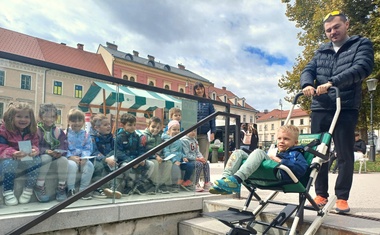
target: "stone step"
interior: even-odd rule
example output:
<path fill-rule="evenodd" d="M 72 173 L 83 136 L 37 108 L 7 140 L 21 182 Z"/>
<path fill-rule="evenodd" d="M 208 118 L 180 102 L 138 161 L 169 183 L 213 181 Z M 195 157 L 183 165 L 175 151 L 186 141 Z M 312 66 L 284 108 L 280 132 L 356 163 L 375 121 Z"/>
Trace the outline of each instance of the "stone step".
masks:
<path fill-rule="evenodd" d="M 329 213 L 315 235 L 324 234 L 338 235 L 343 234 L 360 234 L 371 235 L 378 234 L 379 222 L 346 216 Z M 200 217 L 179 222 L 179 235 L 217 235 L 221 234 L 225 235 L 230 229 L 229 227 L 216 219 L 208 217 Z M 227 198 L 215 200 L 205 200 L 203 206 L 203 212 L 209 212 L 226 210 L 230 207 L 238 209 L 242 209 L 245 199 L 239 199 L 227 197 Z M 271 221 L 283 208 L 282 206 L 274 205 L 269 205 L 265 210 L 260 217 L 260 220 L 267 221 Z M 303 233 L 308 229 L 315 217 L 316 212 L 306 210 L 303 224 L 298 226 L 298 229 Z M 248 209 L 250 211 L 257 207 L 258 203 L 254 199 Z M 270 234 L 285 234 L 285 233 L 276 229 Z M 289 220 L 288 226 L 291 226 L 292 219 Z M 259 227 L 255 227 L 259 231 L 263 229 Z"/>

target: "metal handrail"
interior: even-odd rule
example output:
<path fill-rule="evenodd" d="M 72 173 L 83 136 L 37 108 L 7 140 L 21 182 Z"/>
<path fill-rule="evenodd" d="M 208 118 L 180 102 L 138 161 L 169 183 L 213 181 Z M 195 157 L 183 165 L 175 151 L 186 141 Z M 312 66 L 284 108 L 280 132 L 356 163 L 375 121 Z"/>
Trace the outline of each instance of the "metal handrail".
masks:
<path fill-rule="evenodd" d="M 192 131 L 193 130 L 201 126 L 215 117 L 220 115 L 237 119 L 236 120 L 236 123 L 240 123 L 240 116 L 238 115 L 225 112 L 218 111 L 214 113 L 201 120 L 196 124 L 192 126 L 188 129 L 181 132 L 172 138 L 166 141 L 155 147 L 133 160 L 129 162 L 124 166 L 108 174 L 101 179 L 93 183 L 83 190 L 61 202 L 57 204 L 48 210 L 39 215 L 34 219 L 5 234 L 7 235 L 16 235 L 21 234 L 45 220 L 71 204 L 87 194 L 88 194 L 110 181 L 134 166 L 145 160 L 150 156 L 176 141 Z M 238 139 L 240 134 L 237 130 L 235 133 L 235 138 Z M 225 134 L 228 135 L 228 133 Z"/>

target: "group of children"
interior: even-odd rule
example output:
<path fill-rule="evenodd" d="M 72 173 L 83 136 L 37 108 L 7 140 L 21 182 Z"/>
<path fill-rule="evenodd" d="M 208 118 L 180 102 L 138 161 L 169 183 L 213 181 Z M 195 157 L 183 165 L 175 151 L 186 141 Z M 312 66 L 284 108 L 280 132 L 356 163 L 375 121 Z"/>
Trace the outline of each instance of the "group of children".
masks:
<path fill-rule="evenodd" d="M 136 117 L 127 113 L 122 115 L 120 119 L 122 126 L 113 136 L 109 119 L 104 114 L 97 114 L 92 117 L 90 134 L 84 130 L 85 120 L 85 114 L 77 109 L 71 109 L 68 114 L 68 127 L 66 132 L 55 126 L 58 116 L 58 109 L 52 104 L 41 104 L 38 116 L 38 123 L 35 117 L 33 109 L 26 103 L 16 103 L 10 105 L 4 114 L 0 130 L 0 173 L 2 177 L 4 202 L 7 206 L 28 203 L 34 193 L 39 202 L 47 202 L 52 200 L 46 191 L 45 183 L 47 174 L 53 162 L 57 165 L 58 184 L 56 189 L 55 200 L 62 201 L 76 193 L 76 178 L 80 177 L 79 191 L 83 190 L 91 183 L 97 181 L 109 173 L 133 160 L 167 140 L 178 134 L 181 130 L 181 109 L 173 108 L 168 112 L 171 119 L 167 127 L 167 131 L 162 131 L 163 125 L 161 120 L 157 117 L 150 118 L 148 126 L 143 132 L 141 136 L 136 133 Z M 177 192 L 181 189 L 198 191 L 208 190 L 211 186 L 208 161 L 200 154 L 198 144 L 196 140 L 196 131 L 192 131 L 186 136 L 170 144 L 161 151 L 157 151 L 146 159 L 91 193 L 81 198 L 83 199 L 115 197 L 120 198 L 124 194 L 149 194 Z M 14 195 L 14 182 L 18 167 L 25 167 L 26 182 L 19 198 Z M 199 179 L 202 171 L 204 175 L 204 185 L 200 186 Z M 192 180 L 194 170 L 196 185 Z M 25 141 L 27 147 L 25 151 Z"/>

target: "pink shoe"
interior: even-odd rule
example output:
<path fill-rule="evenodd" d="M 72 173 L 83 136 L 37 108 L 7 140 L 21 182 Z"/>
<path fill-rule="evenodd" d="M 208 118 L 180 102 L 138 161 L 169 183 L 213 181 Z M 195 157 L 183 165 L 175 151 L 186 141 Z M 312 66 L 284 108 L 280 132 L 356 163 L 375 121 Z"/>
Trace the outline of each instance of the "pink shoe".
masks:
<path fill-rule="evenodd" d="M 212 186 L 213 188 L 213 184 L 210 182 L 208 182 L 204 184 L 204 190 L 208 191 Z"/>
<path fill-rule="evenodd" d="M 202 192 L 205 190 L 199 185 L 201 184 L 197 184 L 196 187 L 195 191 L 198 192 Z"/>

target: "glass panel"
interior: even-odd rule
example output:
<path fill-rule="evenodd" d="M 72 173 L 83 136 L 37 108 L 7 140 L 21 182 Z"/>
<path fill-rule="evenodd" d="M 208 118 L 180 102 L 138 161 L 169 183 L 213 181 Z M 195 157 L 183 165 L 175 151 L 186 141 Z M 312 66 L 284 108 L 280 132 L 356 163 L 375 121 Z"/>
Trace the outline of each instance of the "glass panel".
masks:
<path fill-rule="evenodd" d="M 12 214 L 30 212 L 44 212 L 54 206 L 65 198 L 62 189 L 75 189 L 76 193 L 110 173 L 113 169 L 112 156 L 116 156 L 117 166 L 122 166 L 124 162 L 128 162 L 128 157 L 137 157 L 153 148 L 161 142 L 151 142 L 153 137 L 150 132 L 144 132 L 148 123 L 153 121 L 152 117 L 157 117 L 161 122 L 158 135 L 160 138 L 170 118 L 167 114 L 171 108 L 176 107 L 181 110 L 181 131 L 188 129 L 197 123 L 197 115 L 198 101 L 178 98 L 170 95 L 127 87 L 107 84 L 103 82 L 94 82 L 95 78 L 89 78 L 81 84 L 75 85 L 75 95 L 55 96 L 53 94 L 61 95 L 65 85 L 68 92 L 74 84 L 64 81 L 56 81 L 61 78 L 53 71 L 49 71 L 46 75 L 46 87 L 53 87 L 53 92 L 50 88 L 45 94 L 37 90 L 35 118 L 42 121 L 39 125 L 39 131 L 43 140 L 39 147 L 43 161 L 43 166 L 39 168 L 38 185 L 35 189 L 38 198 L 33 194 L 29 203 L 2 207 L 0 214 Z M 108 198 L 97 191 L 92 191 L 92 200 L 86 200 L 80 199 L 67 207 L 71 208 L 112 203 L 120 203 L 141 201 L 157 199 L 194 196 L 197 183 L 203 186 L 205 180 L 209 180 L 207 164 L 196 160 L 191 155 L 183 156 L 176 161 L 168 159 L 164 161 L 159 160 L 172 155 L 170 149 L 152 154 L 143 166 L 130 170 L 100 187 Z M 17 199 L 22 194 L 25 184 L 27 164 L 17 168 L 14 190 Z M 202 153 L 207 163 L 210 153 L 207 135 L 203 135 L 198 140 L 203 149 Z M 21 75 L 23 89 L 30 89 L 31 75 Z M 135 129 L 129 129 L 130 124 L 125 117 L 127 113 L 135 117 L 134 125 Z M 134 155 L 129 152 L 129 144 L 136 144 L 138 150 Z M 72 156 L 89 157 L 93 158 L 80 160 L 81 164 L 77 164 Z M 137 134 L 133 138 L 129 138 L 128 130 Z M 5 105 L 0 102 L 0 116 Z M 176 144 L 182 147 L 181 139 Z M 120 199 L 116 191 L 123 194 Z M 46 100 L 42 107 L 40 100 Z M 195 150 L 194 145 L 190 145 L 190 149 Z M 49 201 L 42 204 L 38 201 Z M 184 186 L 179 185 L 181 179 Z M 186 183 L 189 179 L 193 184 Z M 128 142 L 124 141 L 126 135 Z M 128 156 L 123 159 L 123 154 Z M 73 75 L 67 74 L 68 78 Z M 185 158 L 189 160 L 186 164 Z M 64 169 L 69 169 L 67 173 Z"/>

